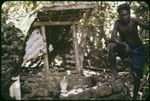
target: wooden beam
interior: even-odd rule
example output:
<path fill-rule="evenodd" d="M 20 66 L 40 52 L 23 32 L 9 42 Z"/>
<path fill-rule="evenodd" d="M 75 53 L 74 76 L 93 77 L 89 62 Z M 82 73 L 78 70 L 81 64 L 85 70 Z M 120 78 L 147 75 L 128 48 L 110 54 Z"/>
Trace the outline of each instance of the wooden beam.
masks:
<path fill-rule="evenodd" d="M 74 10 L 80 9 L 78 10 L 83 9 L 90 9 L 95 7 L 95 4 L 81 4 L 75 5 L 77 4 L 72 4 L 70 5 L 62 5 L 64 6 L 60 5 L 55 5 L 47 7 L 46 6 L 42 7 L 42 9 L 40 10 L 45 11 L 50 11 L 48 10 L 52 11 L 65 10 L 71 10 L 76 9 Z"/>
<path fill-rule="evenodd" d="M 92 10 L 91 12 L 91 10 L 86 10 L 84 18 L 83 27 L 82 34 L 83 32 L 81 39 L 81 44 L 80 42 L 81 45 L 80 52 L 81 50 L 80 55 L 80 64 L 81 70 L 83 68 L 84 56 L 86 48 L 87 43 L 88 29 L 88 25 L 89 19 L 91 15 Z"/>
<path fill-rule="evenodd" d="M 47 11 L 53 11 L 66 10 L 75 10 L 73 9 L 78 10 L 76 9 L 80 10 L 87 9 L 92 9 L 96 7 L 96 3 L 89 4 L 79 3 L 81 4 L 76 4 L 62 5 L 56 5 L 48 6 L 44 6 L 30 13 L 30 17 L 31 16 L 38 12 Z"/>
<path fill-rule="evenodd" d="M 53 26 L 58 25 L 70 25 L 77 24 L 77 22 L 75 21 L 60 21 L 56 22 L 50 21 L 52 22 L 34 22 L 34 26 L 38 26 L 47 25 L 55 25 Z"/>
<path fill-rule="evenodd" d="M 77 35 L 76 30 L 76 25 L 74 23 L 71 27 L 71 30 L 73 34 L 73 36 L 74 48 L 75 58 L 76 64 L 76 68 L 79 73 L 81 73 L 80 63 L 79 58 L 78 44 L 77 41 L 77 37 L 76 33 Z"/>
<path fill-rule="evenodd" d="M 48 75 L 49 73 L 49 68 L 48 55 L 47 48 L 46 37 L 45 26 L 43 25 L 41 26 L 41 30 L 43 37 L 43 39 L 46 44 L 46 53 L 44 59 L 44 64 L 45 72 L 46 74 L 44 75 Z"/>

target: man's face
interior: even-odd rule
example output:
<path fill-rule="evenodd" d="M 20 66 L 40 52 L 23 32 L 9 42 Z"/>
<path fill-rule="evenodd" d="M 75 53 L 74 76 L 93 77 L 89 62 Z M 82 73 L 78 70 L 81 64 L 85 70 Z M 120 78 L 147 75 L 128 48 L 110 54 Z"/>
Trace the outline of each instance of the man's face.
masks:
<path fill-rule="evenodd" d="M 122 10 L 119 14 L 119 18 L 122 22 L 127 23 L 129 22 L 130 17 L 130 13 L 126 10 Z"/>

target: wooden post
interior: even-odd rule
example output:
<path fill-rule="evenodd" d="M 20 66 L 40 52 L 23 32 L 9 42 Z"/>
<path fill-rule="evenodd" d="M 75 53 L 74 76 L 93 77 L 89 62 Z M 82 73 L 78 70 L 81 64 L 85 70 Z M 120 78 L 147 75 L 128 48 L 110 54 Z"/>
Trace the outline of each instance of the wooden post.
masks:
<path fill-rule="evenodd" d="M 78 51 L 79 53 L 78 49 L 77 36 L 76 29 L 76 25 L 74 23 L 71 27 L 71 32 L 73 33 L 73 37 L 74 47 L 75 58 L 76 64 L 76 68 L 79 73 L 81 73 L 81 69 L 79 59 L 79 55 Z"/>
<path fill-rule="evenodd" d="M 84 56 L 85 51 L 87 42 L 88 30 L 88 24 L 91 13 L 91 9 L 87 9 L 89 10 L 86 10 L 84 18 L 83 29 L 82 33 L 83 33 L 81 40 L 81 44 L 80 42 L 81 45 L 80 50 L 80 68 L 83 68 Z"/>
<path fill-rule="evenodd" d="M 46 53 L 44 59 L 44 66 L 45 72 L 46 74 L 44 75 L 48 75 L 49 73 L 49 66 L 48 57 L 47 46 L 46 37 L 45 26 L 43 24 L 41 27 L 41 32 L 43 36 L 43 39 L 46 45 Z"/>

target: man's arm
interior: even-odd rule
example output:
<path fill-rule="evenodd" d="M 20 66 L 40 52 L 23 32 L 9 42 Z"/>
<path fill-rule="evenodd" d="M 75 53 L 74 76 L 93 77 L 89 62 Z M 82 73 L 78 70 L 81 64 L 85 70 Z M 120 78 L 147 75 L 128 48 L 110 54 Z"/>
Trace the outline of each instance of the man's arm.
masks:
<path fill-rule="evenodd" d="M 118 25 L 118 23 L 119 22 L 115 21 L 114 27 L 112 31 L 111 38 L 112 41 L 116 43 L 121 45 L 125 45 L 125 43 L 121 42 L 118 40 L 117 41 L 116 35 L 117 37 L 118 27 L 117 29 Z"/>
<path fill-rule="evenodd" d="M 143 28 L 148 30 L 149 28 L 149 24 L 144 23 L 144 22 L 139 19 L 135 19 L 135 20 L 137 24 L 138 25 Z"/>

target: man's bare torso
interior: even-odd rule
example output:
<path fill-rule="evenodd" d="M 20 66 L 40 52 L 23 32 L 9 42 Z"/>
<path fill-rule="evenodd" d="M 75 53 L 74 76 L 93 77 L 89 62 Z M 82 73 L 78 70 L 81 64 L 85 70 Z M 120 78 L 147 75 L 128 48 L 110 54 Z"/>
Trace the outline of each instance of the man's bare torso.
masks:
<path fill-rule="evenodd" d="M 138 31 L 136 22 L 132 17 L 129 22 L 127 23 L 129 24 L 125 24 L 123 23 L 119 20 L 117 20 L 117 29 L 121 38 L 122 43 L 123 42 L 125 42 L 131 47 L 135 47 L 141 45 L 142 43 L 138 34 Z"/>

